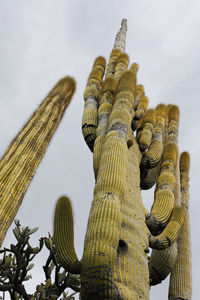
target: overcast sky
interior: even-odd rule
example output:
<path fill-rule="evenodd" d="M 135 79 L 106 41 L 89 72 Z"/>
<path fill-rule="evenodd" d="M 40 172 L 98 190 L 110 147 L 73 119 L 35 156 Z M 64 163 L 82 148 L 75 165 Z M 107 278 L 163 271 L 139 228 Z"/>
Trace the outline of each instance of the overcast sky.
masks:
<path fill-rule="evenodd" d="M 190 187 L 191 203 L 190 208 L 192 243 L 193 277 L 193 300 L 198 300 L 200 295 L 199 287 L 200 271 L 199 238 L 200 214 L 198 193 L 200 162 L 199 155 L 200 137 L 200 120 L 199 116 L 200 108 L 199 92 L 200 80 L 200 0 L 170 0 L 132 0 L 128 1 L 108 0 L 95 1 L 67 0 L 0 0 L 0 89 L 1 93 L 0 106 L 0 153 L 3 154 L 12 139 L 53 86 L 60 78 L 66 75 L 71 75 L 76 79 L 77 89 L 72 101 L 63 119 L 58 128 L 30 186 L 19 211 L 17 217 L 24 226 L 28 225 L 32 227 L 39 226 L 39 230 L 32 239 L 35 246 L 39 237 L 48 235 L 48 231 L 52 232 L 53 213 L 56 200 L 61 194 L 66 194 L 72 199 L 75 219 L 75 246 L 80 259 L 82 255 L 84 238 L 88 216 L 93 194 L 94 181 L 92 166 L 92 155 L 89 151 L 83 139 L 81 132 L 81 122 L 83 106 L 83 91 L 94 60 L 99 55 L 103 55 L 108 59 L 117 32 L 123 17 L 128 19 L 127 45 L 126 50 L 130 58 L 130 62 L 137 62 L 140 67 L 138 77 L 138 83 L 144 84 L 146 93 L 150 100 L 150 107 L 154 107 L 161 102 L 176 104 L 180 109 L 180 151 L 189 151 L 191 158 L 191 180 Z M 168 298 L 168 281 L 151 289 L 151 299 L 158 300 Z M 41 265 L 45 258 L 40 255 L 32 272 L 33 276 L 31 291 L 36 284 L 44 281 Z M 149 208 L 153 202 L 153 192 L 143 193 L 145 205 Z M 10 229 L 3 245 L 9 245 L 14 239 Z"/>

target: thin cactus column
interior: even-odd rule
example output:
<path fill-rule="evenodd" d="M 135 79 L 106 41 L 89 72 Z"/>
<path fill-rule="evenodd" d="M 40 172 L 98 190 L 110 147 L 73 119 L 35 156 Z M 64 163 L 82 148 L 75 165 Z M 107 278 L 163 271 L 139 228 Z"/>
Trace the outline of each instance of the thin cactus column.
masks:
<path fill-rule="evenodd" d="M 6 233 L 14 218 L 20 206 L 25 193 L 32 179 L 41 160 L 54 133 L 62 117 L 64 112 L 70 101 L 75 89 L 75 82 L 71 77 L 67 77 L 60 80 L 42 103 L 19 133 L 14 139 L 3 156 L 0 163 L 0 247 L 1 245 Z"/>
<path fill-rule="evenodd" d="M 185 217 L 183 226 L 180 233 L 177 243 L 178 243 L 178 250 L 177 259 L 174 267 L 171 273 L 170 277 L 169 296 L 169 300 L 173 300 L 177 299 L 190 300 L 192 299 L 192 286 L 191 263 L 191 252 L 190 231 L 189 208 L 189 172 L 190 158 L 188 152 L 182 152 L 180 159 L 180 172 L 181 194 L 181 203 L 185 213 Z"/>

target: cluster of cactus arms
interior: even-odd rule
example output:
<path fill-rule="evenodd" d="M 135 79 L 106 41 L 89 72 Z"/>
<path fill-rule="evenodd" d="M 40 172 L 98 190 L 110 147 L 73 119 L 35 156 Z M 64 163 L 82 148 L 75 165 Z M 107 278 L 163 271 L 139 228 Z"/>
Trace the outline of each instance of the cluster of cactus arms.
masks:
<path fill-rule="evenodd" d="M 64 267 L 71 272 L 80 273 L 81 283 L 81 299 L 149 299 L 149 287 L 158 284 L 170 274 L 169 299 L 191 299 L 191 269 L 188 212 L 188 187 L 189 157 L 187 153 L 182 154 L 179 162 L 178 140 L 179 110 L 177 106 L 160 104 L 154 109 L 148 109 L 148 99 L 145 95 L 144 87 L 137 83 L 138 64 L 134 63 L 129 66 L 129 57 L 125 52 L 126 20 L 123 20 L 121 29 L 117 35 L 107 66 L 104 57 L 97 57 L 90 73 L 84 94 L 85 102 L 82 121 L 82 130 L 84 138 L 93 155 L 93 164 L 95 180 L 94 195 L 89 216 L 82 260 L 78 262 L 73 243 L 73 217 L 69 199 L 65 197 L 60 198 L 57 203 L 54 222 L 54 238 L 59 258 Z M 149 189 L 155 185 L 154 202 L 149 214 L 142 203 L 141 189 Z M 147 255 L 149 247 L 153 249 L 149 258 Z"/>
<path fill-rule="evenodd" d="M 93 155 L 93 165 L 95 181 L 94 194 L 89 216 L 82 259 L 78 259 L 74 246 L 73 214 L 69 198 L 65 196 L 59 197 L 55 208 L 53 237 L 57 258 L 60 264 L 68 273 L 80 275 L 80 298 L 84 300 L 107 299 L 122 299 L 126 300 L 149 299 L 150 287 L 160 283 L 170 274 L 169 300 L 181 299 L 190 300 L 192 291 L 189 211 L 189 155 L 186 151 L 179 156 L 178 142 L 179 110 L 177 106 L 160 104 L 154 109 L 148 109 L 148 100 L 143 87 L 137 81 L 138 64 L 134 63 L 129 66 L 129 58 L 125 51 L 127 23 L 123 20 L 107 65 L 104 56 L 97 57 L 89 76 L 84 94 L 84 108 L 82 122 L 82 131 L 85 141 Z M 9 147 L 0 164 L 0 243 L 17 212 L 27 188 L 67 105 L 75 89 L 75 82 L 68 77 L 59 82 Z M 154 200 L 150 213 L 146 209 L 142 201 L 141 190 L 146 190 L 155 186 Z"/>

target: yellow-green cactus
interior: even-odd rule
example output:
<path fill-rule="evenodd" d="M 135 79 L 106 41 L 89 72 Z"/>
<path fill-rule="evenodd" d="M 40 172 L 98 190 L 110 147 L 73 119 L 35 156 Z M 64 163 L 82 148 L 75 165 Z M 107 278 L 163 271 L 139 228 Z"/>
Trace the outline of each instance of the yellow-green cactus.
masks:
<path fill-rule="evenodd" d="M 144 96 L 140 99 L 135 115 L 136 120 L 138 120 L 145 115 L 146 111 L 147 111 L 148 103 L 148 98 L 145 96 Z"/>
<path fill-rule="evenodd" d="M 42 103 L 19 133 L 13 140 L 1 160 L 0 165 L 0 245 L 1 245 L 5 235 L 15 216 L 20 206 L 25 193 L 47 148 L 48 145 L 62 117 L 64 112 L 70 101 L 75 89 L 75 82 L 71 77 L 67 77 L 60 80 Z"/>
<path fill-rule="evenodd" d="M 155 112 L 153 109 L 149 109 L 146 113 L 144 117 L 142 130 L 140 136 L 139 141 L 138 141 L 141 152 L 142 152 L 146 151 L 149 147 L 151 143 L 152 139 L 153 127 L 154 129 L 155 121 Z"/>
<path fill-rule="evenodd" d="M 144 95 L 144 89 L 143 85 L 138 85 L 136 86 L 135 97 L 133 106 L 134 110 L 136 110 L 139 103 L 141 99 Z"/>
<path fill-rule="evenodd" d="M 95 109 L 90 111 L 94 126 L 93 151 L 93 163 L 95 178 L 94 196 L 91 207 L 85 239 L 84 248 L 80 271 L 81 281 L 81 296 L 82 300 L 105 299 L 124 299 L 128 300 L 141 299 L 149 300 L 149 286 L 157 284 L 166 278 L 173 269 L 177 256 L 177 240 L 185 215 L 184 210 L 180 205 L 180 192 L 178 158 L 178 132 L 179 112 L 177 106 L 160 104 L 154 110 L 150 108 L 147 112 L 148 99 L 145 95 L 143 86 L 137 84 L 137 74 L 139 66 L 135 63 L 128 69 L 128 57 L 125 51 L 126 21 L 122 21 L 122 27 L 117 35 L 105 74 L 105 79 L 103 79 L 103 70 L 95 86 L 95 92 L 84 98 L 95 97 Z M 58 242 L 56 247 L 63 265 L 72 270 L 73 263 L 68 257 L 74 257 L 73 261 L 78 262 L 73 246 L 72 238 L 70 247 L 67 243 L 64 251 Z M 155 200 L 149 215 L 142 204 L 141 188 L 151 188 L 156 182 Z M 154 248 L 148 264 L 147 252 L 149 246 Z M 63 237 L 64 230 L 60 222 L 59 234 Z M 72 222 L 64 227 L 73 232 Z M 91 93 L 90 84 L 85 90 Z M 72 219 L 71 212 L 65 219 Z M 150 232 L 156 236 L 151 235 L 146 225 L 150 228 Z M 137 129 L 136 137 L 133 132 Z M 92 74 L 96 74 L 93 70 Z"/>
<path fill-rule="evenodd" d="M 102 57 L 98 57 L 95 61 L 87 83 L 87 85 L 84 94 L 85 103 L 83 116 L 82 121 L 82 132 L 85 140 L 87 144 L 91 151 L 93 151 L 94 142 L 96 138 L 97 118 L 97 114 L 100 91 L 102 78 L 104 74 L 105 69 L 105 65 L 106 63 L 104 58 Z"/>
<path fill-rule="evenodd" d="M 155 198 L 154 203 L 152 207 L 150 215 L 147 216 L 147 225 L 151 232 L 155 235 L 159 233 L 167 224 L 171 215 L 172 211 L 174 207 L 174 200 L 175 198 L 174 193 L 176 182 L 176 174 L 177 152 L 178 150 L 175 144 L 171 143 L 167 143 L 165 146 L 163 156 L 163 161 L 161 166 L 161 170 L 160 174 L 158 178 L 157 185 L 155 193 Z"/>
<path fill-rule="evenodd" d="M 80 262 L 79 262 L 74 249 L 74 237 L 73 218 L 72 209 L 70 201 L 66 196 L 63 196 L 58 199 L 55 210 L 54 221 L 54 232 L 53 236 L 55 244 L 57 250 L 58 258 L 63 267 L 69 272 L 75 274 L 80 273 Z"/>
<path fill-rule="evenodd" d="M 185 215 L 183 208 L 180 207 L 180 195 L 179 172 L 179 166 L 177 163 L 175 173 L 176 184 L 174 190 L 174 203 L 178 214 L 176 217 L 175 210 L 170 218 L 170 222 L 174 217 L 174 221 L 168 223 L 164 230 L 159 236 L 153 237 L 153 240 L 149 241 L 155 244 L 151 246 L 157 249 L 153 249 L 149 262 L 150 280 L 150 284 L 153 285 L 159 284 L 163 280 L 171 273 L 174 267 L 176 261 L 178 244 L 177 237 L 181 224 L 183 221 L 183 215 Z M 161 249 L 167 247 L 167 248 L 163 250 L 155 250 L 160 248 Z M 177 143 L 173 143 L 174 147 L 177 147 Z M 168 106 L 168 110 L 170 110 L 172 106 Z M 168 125 L 168 113 L 166 122 Z M 168 247 L 172 242 L 172 246 Z M 167 139 L 167 134 L 164 138 Z M 168 130 L 168 127 L 165 128 Z M 180 215 L 180 218 L 177 217 Z M 169 144 L 172 142 L 171 140 Z M 173 241 L 175 237 L 175 241 Z"/>
<path fill-rule="evenodd" d="M 133 97 L 135 90 L 135 75 L 132 71 L 128 71 L 122 75 L 119 82 L 114 104 L 109 120 L 107 134 L 104 141 L 94 193 L 94 197 L 90 213 L 85 241 L 81 272 L 82 289 L 81 294 L 83 299 L 106 299 L 104 298 L 116 299 L 120 297 L 124 299 L 137 299 L 138 295 L 147 299 L 149 294 L 148 282 L 149 278 L 148 269 L 147 258 L 145 250 L 148 246 L 148 231 L 145 224 L 145 211 L 141 199 L 139 184 L 139 165 L 141 158 L 140 152 L 134 136 L 132 134 L 133 146 L 127 147 L 128 136 L 130 139 L 131 123 L 131 119 L 133 111 Z M 135 240 L 140 240 L 144 244 L 139 252 Z M 135 269 L 140 270 L 140 276 L 136 276 Z M 141 290 L 141 279 L 146 282 Z M 131 220 L 131 214 L 133 219 L 135 218 L 135 225 Z M 135 210 L 138 211 L 138 215 L 133 214 Z"/>
<path fill-rule="evenodd" d="M 174 242 L 171 246 L 163 250 L 159 250 L 153 249 L 149 261 L 149 272 L 150 284 L 151 286 L 159 284 L 169 275 L 173 268 L 175 264 L 177 256 L 177 246 Z"/>
<path fill-rule="evenodd" d="M 143 163 L 141 161 L 140 170 L 140 176 L 141 180 L 140 182 L 140 186 L 142 190 L 147 190 L 153 187 L 157 181 L 158 178 L 160 174 L 161 164 L 161 159 L 160 162 L 153 168 L 147 169 L 149 168 L 144 167 Z"/>
<path fill-rule="evenodd" d="M 181 299 L 188 300 L 192 300 L 192 286 L 191 263 L 191 252 L 190 231 L 189 208 L 189 170 L 190 160 L 188 152 L 182 152 L 180 159 L 180 173 L 181 195 L 181 204 L 185 214 L 184 224 L 183 224 L 178 240 L 178 250 L 176 263 L 171 273 L 170 279 L 169 294 L 169 300 Z"/>
<path fill-rule="evenodd" d="M 123 53 L 121 53 L 116 62 L 116 64 L 114 74 L 113 74 L 115 79 L 118 80 L 121 76 L 123 72 L 127 70 L 129 62 L 129 58 L 127 54 Z"/>
<path fill-rule="evenodd" d="M 151 143 L 146 152 L 145 152 L 143 156 L 142 163 L 146 168 L 150 169 L 156 167 L 160 161 L 163 153 L 163 137 L 165 130 L 165 126 L 166 106 L 163 104 L 161 104 L 156 107 L 155 112 L 155 116 L 156 120 L 155 121 L 155 125 L 153 128 L 153 134 Z"/>
<path fill-rule="evenodd" d="M 106 79 L 113 76 L 113 75 L 115 71 L 117 60 L 121 53 L 122 52 L 118 49 L 113 49 L 110 55 L 110 57 L 106 70 L 105 79 Z"/>
<path fill-rule="evenodd" d="M 65 196 L 59 198 L 56 205 L 54 220 L 54 241 L 59 263 L 70 273 L 80 274 L 81 282 L 80 296 L 82 300 L 124 299 L 128 300 L 149 299 L 149 287 L 158 284 L 170 274 L 169 300 L 191 299 L 191 263 L 188 207 L 189 167 L 189 154 L 183 153 L 180 159 L 180 169 L 177 162 L 179 158 L 178 141 L 179 110 L 177 106 L 160 104 L 154 109 L 147 110 L 149 100 L 145 94 L 143 85 L 137 83 L 138 64 L 134 63 L 129 67 L 129 58 L 125 51 L 127 23 L 123 19 L 121 28 L 116 37 L 107 67 L 105 59 L 101 56 L 96 59 L 89 77 L 84 94 L 85 103 L 82 122 L 82 130 L 84 138 L 93 155 L 93 164 L 95 179 L 94 195 L 89 216 L 82 260 L 78 260 L 74 247 L 73 215 L 70 200 Z M 0 163 L 0 244 L 20 205 L 26 190 L 75 89 L 75 84 L 72 78 L 66 77 L 57 84 L 11 144 Z M 154 204 L 149 214 L 142 203 L 141 190 L 150 188 L 156 183 Z M 149 246 L 153 249 L 149 259 L 147 255 Z"/>
<path fill-rule="evenodd" d="M 161 250 L 165 249 L 169 247 L 176 241 L 184 221 L 184 212 L 182 208 L 183 207 L 175 207 L 172 214 L 168 224 L 166 226 L 162 233 L 156 236 L 152 236 L 152 234 L 149 239 L 149 245 L 152 249 L 156 249 Z"/>

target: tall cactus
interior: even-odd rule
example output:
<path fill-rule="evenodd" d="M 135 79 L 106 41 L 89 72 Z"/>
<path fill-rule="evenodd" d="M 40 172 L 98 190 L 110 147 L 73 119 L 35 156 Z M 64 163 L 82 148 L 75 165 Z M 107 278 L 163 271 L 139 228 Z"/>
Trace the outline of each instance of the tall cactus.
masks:
<path fill-rule="evenodd" d="M 62 117 L 64 112 L 70 101 L 75 89 L 75 81 L 70 77 L 66 77 L 59 81 L 39 107 L 34 113 L 19 133 L 13 140 L 0 162 L 0 247 L 1 245 L 6 233 L 14 218 L 20 206 L 27 188 L 31 181 L 53 135 Z"/>
<path fill-rule="evenodd" d="M 54 220 L 54 240 L 57 258 L 65 270 L 74 274 L 80 274 L 81 285 L 80 296 L 82 300 L 109 299 L 122 299 L 131 300 L 142 299 L 149 300 L 149 287 L 161 283 L 170 273 L 169 299 L 191 299 L 191 263 L 189 221 L 188 207 L 189 199 L 189 154 L 185 152 L 181 154 L 179 165 L 178 131 L 179 121 L 179 110 L 177 106 L 160 104 L 154 109 L 148 109 L 149 100 L 145 93 L 143 85 L 137 83 L 138 64 L 134 63 L 129 66 L 129 58 L 125 51 L 127 22 L 123 19 L 121 28 L 117 35 L 107 66 L 105 58 L 100 55 L 95 61 L 87 82 L 84 94 L 84 108 L 82 122 L 82 131 L 85 141 L 93 155 L 93 165 L 95 181 L 94 194 L 89 216 L 82 260 L 78 260 L 74 246 L 73 215 L 70 201 L 65 195 L 59 198 L 56 205 Z M 53 134 L 75 89 L 75 82 L 68 77 L 59 82 L 13 141 L 0 162 L 0 244 L 20 205 L 26 190 Z M 149 189 L 155 185 L 154 201 L 149 214 L 142 203 L 141 189 Z M 149 246 L 153 249 L 148 258 Z"/>
<path fill-rule="evenodd" d="M 69 220 L 58 222 L 63 215 L 56 208 L 54 223 L 54 237 L 60 261 L 64 260 L 63 265 L 68 271 L 72 270 L 74 262 L 80 264 L 81 288 L 81 299 L 85 300 L 100 299 L 149 299 L 149 287 L 158 284 L 171 273 L 169 299 L 188 299 L 191 292 L 190 283 L 186 287 L 186 271 L 191 269 L 189 257 L 190 253 L 187 245 L 185 252 L 181 243 L 189 242 L 188 223 L 186 204 L 188 195 L 186 183 L 188 176 L 189 165 L 181 160 L 179 169 L 178 131 L 179 115 L 178 106 L 160 104 L 154 109 L 147 110 L 148 102 L 143 86 L 137 84 L 137 76 L 138 66 L 135 62 L 128 70 L 129 58 L 125 52 L 125 41 L 127 25 L 124 19 L 121 28 L 117 35 L 106 70 L 104 57 L 98 57 L 95 61 L 86 88 L 84 95 L 85 102 L 82 125 L 83 136 L 89 148 L 93 153 L 93 163 L 95 180 L 94 195 L 91 207 L 85 239 L 82 261 L 77 262 L 72 237 L 66 242 L 65 253 L 58 241 L 65 240 L 72 235 L 73 229 L 71 225 L 67 226 L 71 233 L 65 234 L 67 224 L 72 224 L 72 213 L 70 207 L 65 214 Z M 155 197 L 150 214 L 143 205 L 141 195 L 141 189 L 148 189 L 156 184 Z M 153 250 L 148 260 L 147 254 L 149 245 Z M 69 269 L 68 265 L 72 257 L 75 258 Z M 179 273 L 181 263 L 184 275 Z M 189 262 L 183 264 L 183 257 Z M 183 200 L 181 205 L 181 194 Z"/>
<path fill-rule="evenodd" d="M 125 42 L 127 25 L 124 19 L 121 28 L 117 35 L 106 70 L 104 57 L 98 57 L 95 61 L 89 77 L 84 95 L 85 102 L 82 125 L 83 136 L 89 148 L 93 153 L 93 163 L 95 180 L 94 195 L 89 216 L 82 260 L 78 263 L 74 250 L 73 239 L 68 237 L 73 236 L 71 207 L 67 208 L 67 197 L 66 201 L 66 221 L 57 221 L 64 215 L 56 208 L 54 223 L 54 237 L 60 261 L 64 259 L 63 266 L 70 272 L 75 262 L 80 265 L 81 287 L 81 299 L 85 300 L 102 299 L 149 299 L 149 287 L 158 284 L 171 273 L 169 299 L 189 299 L 191 291 L 190 276 L 186 274 L 191 270 L 190 262 L 188 220 L 187 214 L 188 188 L 187 182 L 189 166 L 186 162 L 188 155 L 183 153 L 179 169 L 178 131 L 179 117 L 178 106 L 160 104 L 154 109 L 147 110 L 148 102 L 143 86 L 137 84 L 137 76 L 138 66 L 135 62 L 128 70 L 129 58 L 125 52 Z M 143 205 L 141 195 L 141 189 L 148 189 L 156 184 L 155 197 L 150 214 Z M 147 256 L 149 245 L 153 250 L 149 259 Z M 71 233 L 65 233 L 67 224 L 71 224 L 67 228 Z M 70 267 L 67 265 L 74 256 Z M 56 241 L 65 241 L 62 245 Z M 189 282 L 186 287 L 187 277 Z M 184 257 L 187 262 L 183 262 Z"/>

